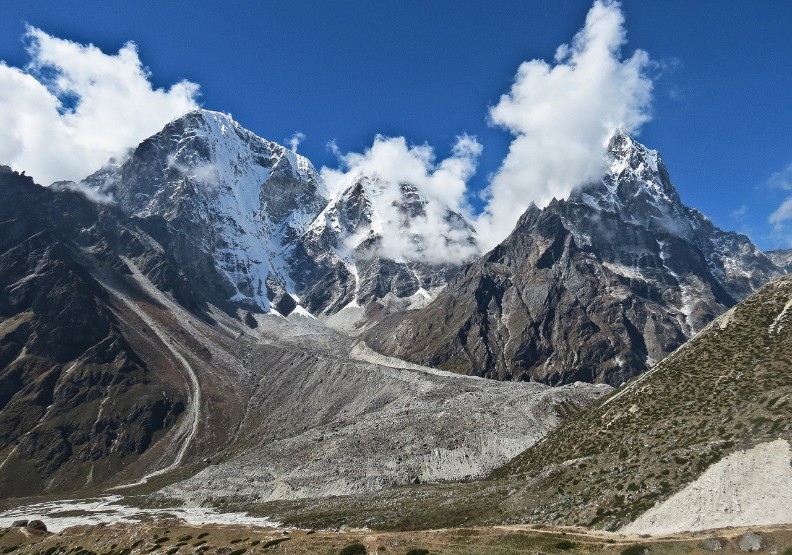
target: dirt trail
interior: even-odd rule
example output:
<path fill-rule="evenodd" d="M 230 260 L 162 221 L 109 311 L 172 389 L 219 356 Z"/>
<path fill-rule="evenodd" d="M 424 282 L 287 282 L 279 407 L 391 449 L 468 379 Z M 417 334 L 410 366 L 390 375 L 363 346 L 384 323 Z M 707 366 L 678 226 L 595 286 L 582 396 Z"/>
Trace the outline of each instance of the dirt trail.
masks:
<path fill-rule="evenodd" d="M 372 349 L 363 341 L 356 341 L 351 349 L 349 355 L 351 359 L 396 369 L 407 370 L 440 376 L 449 378 L 473 380 L 482 380 L 477 376 L 472 376 L 450 372 L 408 362 L 401 359 L 380 354 Z"/>
<path fill-rule="evenodd" d="M 173 433 L 174 443 L 181 443 L 172 463 L 166 467 L 147 474 L 138 481 L 113 487 L 111 490 L 119 490 L 142 485 L 152 478 L 174 470 L 180 466 L 188 449 L 198 430 L 202 400 L 200 385 L 195 371 L 186 359 L 176 348 L 172 340 L 150 315 L 143 310 L 138 304 L 122 292 L 105 284 L 106 288 L 146 323 L 168 349 L 183 369 L 183 374 L 186 382 L 189 399 L 186 412 L 180 420 L 180 424 Z M 155 300 L 166 306 L 170 304 L 163 294 L 150 285 L 134 264 L 127 260 L 128 265 L 132 271 L 135 279 Z"/>
<path fill-rule="evenodd" d="M 354 543 L 364 543 L 368 553 L 385 553 L 403 555 L 413 549 L 449 555 L 470 555 L 477 552 L 498 555 L 534 554 L 538 552 L 565 553 L 572 555 L 616 555 L 627 545 L 646 545 L 656 555 L 670 554 L 701 553 L 702 539 L 717 538 L 719 552 L 740 554 L 739 538 L 746 530 L 717 530 L 705 535 L 677 535 L 664 538 L 644 538 L 570 528 L 549 527 L 541 529 L 524 526 L 482 527 L 394 532 L 363 529 L 349 529 L 341 531 L 288 529 L 240 524 L 198 524 L 212 520 L 199 515 L 190 524 L 173 520 L 161 520 L 74 527 L 55 534 L 30 533 L 19 527 L 0 531 L 0 550 L 13 551 L 15 555 L 38 555 L 49 550 L 80 549 L 90 546 L 98 553 L 123 551 L 138 554 L 166 552 L 184 554 L 194 552 L 196 547 L 207 552 L 288 553 L 295 555 L 309 555 L 317 553 L 337 553 Z M 788 527 L 767 527 L 752 531 L 762 534 L 764 544 L 763 552 L 779 553 L 790 544 L 792 533 Z M 558 546 L 562 540 L 569 545 L 561 551 Z"/>

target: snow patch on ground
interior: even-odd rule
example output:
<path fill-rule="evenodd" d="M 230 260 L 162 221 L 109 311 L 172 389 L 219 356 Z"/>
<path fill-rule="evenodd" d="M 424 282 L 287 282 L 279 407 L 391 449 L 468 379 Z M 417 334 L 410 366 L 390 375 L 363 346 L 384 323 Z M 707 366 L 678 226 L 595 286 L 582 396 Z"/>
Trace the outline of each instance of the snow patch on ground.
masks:
<path fill-rule="evenodd" d="M 780 333 L 784 326 L 782 322 L 790 308 L 792 307 L 792 298 L 790 298 L 785 305 L 782 311 L 777 316 L 769 327 L 768 332 L 769 335 Z"/>
<path fill-rule="evenodd" d="M 97 498 L 78 500 L 65 500 L 39 503 L 22 506 L 0 512 L 0 528 L 10 527 L 15 520 L 42 520 L 50 532 L 56 533 L 73 526 L 86 525 L 145 522 L 150 520 L 179 519 L 192 525 L 215 524 L 240 524 L 274 528 L 280 527 L 280 523 L 266 518 L 252 517 L 245 513 L 234 512 L 228 513 L 219 512 L 211 508 L 197 507 L 158 509 L 143 509 L 123 504 L 123 496 L 106 496 Z"/>
<path fill-rule="evenodd" d="M 646 281 L 646 278 L 638 267 L 630 267 L 620 264 L 605 262 L 602 265 L 615 274 L 632 279 Z"/>
<path fill-rule="evenodd" d="M 696 531 L 737 526 L 751 526 L 792 523 L 792 449 L 786 440 L 781 439 L 761 444 L 747 451 L 739 451 L 724 458 L 711 466 L 697 479 L 663 503 L 649 510 L 632 523 L 621 529 L 620 533 L 661 535 L 687 531 Z"/>

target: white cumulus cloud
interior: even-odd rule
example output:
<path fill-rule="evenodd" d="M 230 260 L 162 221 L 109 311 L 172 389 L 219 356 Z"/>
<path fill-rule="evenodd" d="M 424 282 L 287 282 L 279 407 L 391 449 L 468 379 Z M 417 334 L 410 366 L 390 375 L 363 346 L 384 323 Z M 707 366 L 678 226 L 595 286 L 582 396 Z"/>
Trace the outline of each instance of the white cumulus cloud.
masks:
<path fill-rule="evenodd" d="M 333 142 L 328 145 L 339 159 L 339 168 L 322 168 L 321 175 L 330 194 L 343 190 L 362 176 L 368 176 L 369 194 L 381 219 L 381 254 L 392 259 L 459 263 L 504 240 L 531 202 L 543 208 L 553 197 L 565 198 L 575 187 L 602 178 L 606 168 L 604 156 L 607 140 L 618 127 L 635 134 L 650 117 L 653 81 L 647 74 L 654 63 L 641 49 L 623 56 L 626 34 L 620 4 L 611 0 L 595 0 L 582 28 L 569 44 L 560 45 L 552 61 L 532 60 L 520 64 L 511 88 L 489 111 L 489 122 L 514 135 L 508 153 L 483 194 L 486 204 L 482 213 L 475 215 L 468 202 L 471 193 L 468 183 L 475 172 L 483 146 L 472 136 L 458 136 L 450 156 L 439 161 L 430 145 L 410 145 L 406 138 L 377 136 L 364 153 L 341 153 Z M 22 69 L 0 63 L 0 162 L 27 172 L 43 185 L 58 180 L 79 181 L 112 158 L 123 158 L 128 150 L 172 120 L 197 106 L 198 86 L 185 80 L 166 89 L 155 89 L 133 43 L 128 43 L 112 56 L 96 48 L 57 38 L 31 26 L 26 33 L 30 63 Z M 403 184 L 415 187 L 422 200 L 424 214 L 411 222 L 409 234 L 404 228 L 404 214 L 400 210 Z M 477 242 L 469 243 L 470 228 L 447 216 L 451 210 L 477 229 Z M 785 203 L 770 219 L 776 223 L 785 220 L 792 207 Z M 297 132 L 285 141 L 295 152 L 305 136 Z M 787 169 L 772 178 L 782 187 L 789 183 Z M 210 177 L 214 168 L 206 167 L 194 171 Z"/>
<path fill-rule="evenodd" d="M 560 45 L 553 61 L 533 60 L 521 63 L 512 87 L 489 112 L 491 123 L 506 129 L 514 135 L 508 154 L 485 192 L 487 207 L 478 219 L 479 234 L 485 247 L 492 247 L 510 233 L 519 217 L 532 202 L 545 207 L 553 197 L 564 198 L 577 186 L 602 177 L 605 169 L 603 154 L 607 141 L 617 127 L 635 133 L 650 117 L 649 112 L 652 95 L 652 82 L 646 73 L 651 63 L 645 51 L 637 50 L 627 58 L 622 57 L 621 50 L 626 41 L 624 18 L 618 3 L 605 0 L 597 0 L 588 13 L 584 26 L 569 44 Z"/>
<path fill-rule="evenodd" d="M 347 185 L 359 175 L 377 176 L 382 190 L 378 192 L 378 209 L 386 213 L 398 204 L 399 183 L 416 184 L 420 195 L 428 200 L 427 216 L 421 228 L 429 237 L 443 237 L 448 233 L 440 207 L 448 207 L 474 222 L 477 232 L 477 249 L 488 250 L 507 237 L 524 211 L 533 203 L 543 208 L 554 198 L 566 198 L 575 187 L 602 178 L 607 168 L 604 155 L 608 140 L 617 128 L 634 134 L 649 119 L 653 80 L 646 74 L 653 64 L 645 52 L 638 50 L 624 58 L 621 51 L 626 41 L 623 13 L 617 1 L 596 0 L 588 13 L 583 27 L 570 43 L 559 46 L 552 64 L 542 60 L 526 61 L 520 65 L 511 89 L 488 111 L 491 124 L 505 129 L 514 135 L 508 154 L 483 194 L 487 204 L 482 212 L 474 217 L 466 200 L 469 180 L 474 173 L 481 146 L 475 139 L 465 136 L 460 138 L 451 157 L 435 164 L 433 149 L 427 145 L 410 147 L 403 137 L 389 138 L 378 136 L 371 148 L 362 153 L 340 154 L 334 142 L 328 145 L 342 162 L 343 170 L 321 169 L 330 191 Z M 428 259 L 435 256 L 434 261 L 454 262 L 471 255 L 474 246 L 466 245 L 462 253 L 447 248 L 441 241 L 424 252 L 414 253 L 415 247 L 398 229 L 398 217 L 391 213 L 385 220 L 396 226 L 383 233 L 384 255 L 399 259 Z"/>
<path fill-rule="evenodd" d="M 111 158 L 122 158 L 129 149 L 159 130 L 169 121 L 197 107 L 198 85 L 187 81 L 176 83 L 166 90 L 154 88 L 149 79 L 149 71 L 142 65 L 135 43 L 127 43 L 114 55 L 106 54 L 93 45 L 84 45 L 52 36 L 37 28 L 29 27 L 26 33 L 30 62 L 22 69 L 0 62 L 0 143 L 0 162 L 30 175 L 38 182 L 45 185 L 57 180 L 78 181 L 99 168 Z"/>
<path fill-rule="evenodd" d="M 469 243 L 470 229 L 456 218 L 449 218 L 449 210 L 458 213 L 466 222 L 471 219 L 471 210 L 465 199 L 468 181 L 475 171 L 482 147 L 474 137 L 463 135 L 457 138 L 450 156 L 438 162 L 433 149 L 427 145 L 409 145 L 404 137 L 386 137 L 378 135 L 371 146 L 362 153 L 341 154 L 332 142 L 330 146 L 339 157 L 340 169 L 324 167 L 319 171 L 330 192 L 338 195 L 365 175 L 366 180 L 366 192 L 379 219 L 375 224 L 381 237 L 380 255 L 396 260 L 407 260 L 431 262 L 461 262 L 478 253 L 477 245 Z M 423 202 L 424 214 L 411 219 L 408 230 L 403 226 L 404 216 L 400 209 L 403 202 L 402 184 L 413 186 Z M 369 230 L 365 228 L 357 235 L 347 238 L 348 246 L 355 248 Z M 418 249 L 415 240 L 416 236 L 420 237 Z"/>

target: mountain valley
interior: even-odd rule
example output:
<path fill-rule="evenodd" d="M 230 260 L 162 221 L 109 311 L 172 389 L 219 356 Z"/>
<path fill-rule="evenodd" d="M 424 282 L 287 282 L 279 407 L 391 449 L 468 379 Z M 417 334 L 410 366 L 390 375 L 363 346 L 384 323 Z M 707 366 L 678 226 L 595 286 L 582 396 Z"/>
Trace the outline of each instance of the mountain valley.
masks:
<path fill-rule="evenodd" d="M 379 175 L 358 175 L 331 191 L 308 159 L 246 130 L 226 114 L 194 109 L 138 145 L 124 161 L 113 161 L 81 182 L 57 182 L 46 188 L 5 166 L 0 167 L 0 445 L 0 499 L 8 509 L 40 498 L 54 499 L 116 495 L 142 507 L 202 507 L 254 514 L 301 529 L 351 527 L 402 530 L 471 526 L 572 526 L 648 534 L 792 522 L 787 497 L 770 495 L 786 488 L 785 464 L 791 459 L 789 338 L 792 289 L 787 251 L 762 252 L 744 235 L 724 231 L 679 199 L 662 157 L 619 130 L 607 144 L 605 176 L 542 208 L 530 206 L 506 240 L 482 254 L 473 219 L 448 207 L 431 204 L 412 183 L 390 184 Z M 390 257 L 387 220 L 414 249 L 413 258 Z M 773 462 L 764 490 L 747 478 L 735 481 L 734 469 L 752 465 L 751 477 Z M 725 509 L 706 492 L 726 483 L 738 509 Z M 433 236 L 422 223 L 439 216 L 447 233 Z M 428 253 L 445 248 L 459 260 L 431 258 Z"/>

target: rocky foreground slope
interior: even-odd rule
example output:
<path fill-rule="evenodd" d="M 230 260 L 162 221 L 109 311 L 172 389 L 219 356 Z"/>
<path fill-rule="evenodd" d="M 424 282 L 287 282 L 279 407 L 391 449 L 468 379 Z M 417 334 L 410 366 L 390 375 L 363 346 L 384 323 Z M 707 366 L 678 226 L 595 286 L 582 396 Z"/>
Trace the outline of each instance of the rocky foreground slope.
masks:
<path fill-rule="evenodd" d="M 542 211 L 533 205 L 520 219 L 511 236 L 484 257 L 460 271 L 446 289 L 427 308 L 391 317 L 365 336 L 376 350 L 416 362 L 457 372 L 505 380 L 528 380 L 554 384 L 569 383 L 577 380 L 617 385 L 643 372 L 679 347 L 719 314 L 783 271 L 742 235 L 721 231 L 700 213 L 685 206 L 670 181 L 668 171 L 660 156 L 622 133 L 615 134 L 608 147 L 609 170 L 602 181 L 577 189 L 567 200 L 554 201 Z"/>
<path fill-rule="evenodd" d="M 536 509 L 545 521 L 614 527 L 624 525 L 701 476 L 709 466 L 735 452 L 779 439 L 792 441 L 792 423 L 788 417 L 792 399 L 792 278 L 785 277 L 770 283 L 718 319 L 677 352 L 605 402 L 597 405 L 498 471 L 497 476 L 526 482 L 519 497 L 513 501 L 515 509 L 521 502 Z M 755 503 L 752 490 L 728 486 L 736 504 L 747 507 Z M 783 475 L 762 470 L 761 465 L 753 471 L 778 488 L 789 489 Z M 775 509 L 768 499 L 764 512 L 771 520 Z M 735 525 L 739 525 L 740 510 L 730 513 Z"/>

